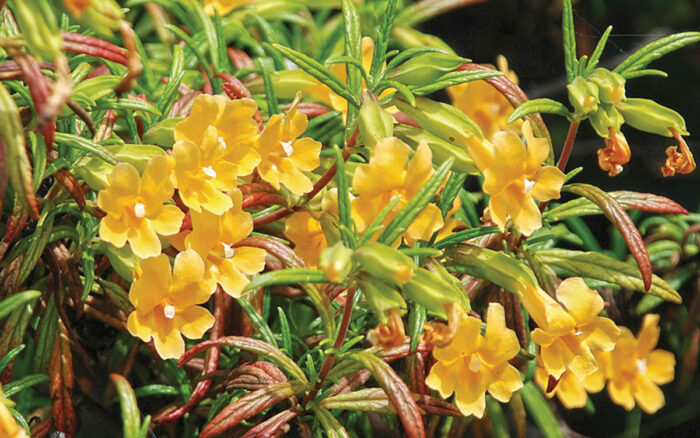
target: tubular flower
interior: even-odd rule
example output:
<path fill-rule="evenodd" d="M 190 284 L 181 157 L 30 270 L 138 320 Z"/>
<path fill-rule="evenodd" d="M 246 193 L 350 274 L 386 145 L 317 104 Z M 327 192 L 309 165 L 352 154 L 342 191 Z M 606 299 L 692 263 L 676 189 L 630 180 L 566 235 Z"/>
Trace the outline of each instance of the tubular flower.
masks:
<path fill-rule="evenodd" d="M 521 128 L 527 143 L 527 149 L 518 136 L 512 133 L 503 131 L 494 134 L 492 151 L 485 142 L 473 141 L 470 149 L 470 153 L 484 176 L 483 190 L 490 195 L 489 210 L 492 220 L 501 228 L 505 227 L 508 217 L 512 218 L 514 225 L 524 235 L 529 235 L 541 227 L 541 213 L 535 201 L 546 201 L 559 198 L 565 175 L 555 166 L 542 166 L 549 153 L 549 146 L 544 138 L 535 138 L 529 122 L 525 122 Z"/>
<path fill-rule="evenodd" d="M 628 163 L 631 156 L 631 152 L 624 135 L 620 132 L 615 131 L 613 127 L 609 127 L 609 137 L 605 139 L 605 143 L 606 147 L 597 150 L 598 160 L 599 166 L 602 170 L 607 171 L 609 176 L 614 177 L 621 173 L 623 169 L 623 165 Z"/>
<path fill-rule="evenodd" d="M 521 133 L 522 121 L 518 120 L 509 124 L 505 122 L 514 110 L 509 101 L 498 91 L 484 80 L 480 80 L 461 84 L 447 88 L 447 92 L 453 105 L 475 121 L 481 128 L 486 138 L 490 140 L 497 131 L 507 131 L 518 135 Z M 518 85 L 518 77 L 508 66 L 507 59 L 500 54 L 497 59 L 497 67 L 512 82 Z"/>
<path fill-rule="evenodd" d="M 175 160 L 173 179 L 183 202 L 194 211 L 200 212 L 203 208 L 220 215 L 232 207 L 231 199 L 223 193 L 237 187 L 237 177 L 250 174 L 260 161 L 259 155 L 252 147 L 258 136 L 258 130 L 252 116 L 258 108 L 252 99 L 230 100 L 221 96 L 200 95 L 195 100 L 190 115 L 175 126 L 174 137 L 173 156 Z"/>
<path fill-rule="evenodd" d="M 297 138 L 305 132 L 308 122 L 307 116 L 298 112 L 297 107 L 301 97 L 299 93 L 286 116 L 275 114 L 269 120 L 267 125 L 257 141 L 256 147 L 262 159 L 258 167 L 258 171 L 261 177 L 277 189 L 283 184 L 294 194 L 301 195 L 312 190 L 313 186 L 311 180 L 301 171 L 311 171 L 319 166 L 321 145 L 318 141 L 308 137 Z"/>
<path fill-rule="evenodd" d="M 99 234 L 102 239 L 120 248 L 128 241 L 131 248 L 138 257 L 145 258 L 160 254 L 162 247 L 157 234 L 166 236 L 176 234 L 180 229 L 184 216 L 180 209 L 173 205 L 163 205 L 173 196 L 174 188 L 169 179 L 170 165 L 167 156 L 158 156 L 150 160 L 141 177 L 133 166 L 127 163 L 118 163 L 108 177 L 108 186 L 99 192 L 97 204 L 108 214 L 101 220 Z"/>
<path fill-rule="evenodd" d="M 379 140 L 367 164 L 359 165 L 354 172 L 352 186 L 359 196 L 352 201 L 353 218 L 360 232 L 364 231 L 393 197 L 400 195 L 401 199 L 387 217 L 384 223 L 389 223 L 396 214 L 417 192 L 428 180 L 434 172 L 432 165 L 432 152 L 425 142 L 420 143 L 412 159 L 408 159 L 410 148 L 400 140 L 392 136 Z M 441 229 L 444 223 L 441 212 L 437 206 L 431 203 L 416 218 L 403 235 L 404 240 L 409 245 L 418 240 L 428 240 L 433 233 Z"/>
<path fill-rule="evenodd" d="M 663 393 L 658 386 L 672 381 L 674 377 L 675 358 L 672 353 L 662 350 L 654 350 L 659 338 L 658 315 L 646 314 L 636 339 L 627 328 L 622 328 L 614 350 L 609 353 L 606 373 L 609 380 L 607 389 L 612 401 L 622 406 L 627 410 L 631 410 L 635 405 L 635 401 L 645 413 L 653 414 L 665 404 Z"/>
<path fill-rule="evenodd" d="M 197 305 L 206 302 L 213 293 L 215 285 L 212 281 L 205 281 L 205 264 L 195 251 L 188 250 L 180 253 L 176 256 L 172 273 L 168 257 L 164 254 L 143 260 L 129 292 L 129 298 L 136 309 L 128 316 L 127 326 L 130 333 L 146 342 L 153 339 L 156 350 L 162 359 L 178 358 L 184 353 L 185 345 L 182 335 L 192 339 L 200 338 L 214 324 L 214 317 L 204 308 Z"/>
<path fill-rule="evenodd" d="M 613 349 L 620 330 L 609 318 L 597 316 L 604 307 L 604 302 L 597 292 L 588 288 L 580 277 L 565 279 L 556 290 L 556 298 L 565 306 L 562 307 L 538 287 L 537 292 L 528 291 L 523 294 L 522 302 L 539 327 L 532 332 L 532 340 L 540 346 L 540 355 L 545 371 L 555 379 L 559 379 L 568 368 L 574 375 L 581 379 L 595 372 L 600 367 L 591 350 L 608 351 Z"/>
<path fill-rule="evenodd" d="M 214 16 L 216 11 L 220 15 L 225 15 L 237 8 L 253 4 L 258 0 L 204 0 L 204 10 L 206 14 L 210 16 Z"/>
<path fill-rule="evenodd" d="M 601 391 L 605 386 L 605 378 L 603 360 L 600 354 L 596 354 L 596 359 L 599 364 L 599 369 L 595 372 L 580 380 L 573 372 L 566 370 L 561 376 L 558 381 L 549 376 L 546 371 L 540 360 L 538 360 L 538 365 L 535 371 L 534 378 L 535 382 L 541 387 L 547 398 L 552 398 L 555 394 L 559 400 L 567 409 L 580 408 L 586 405 L 587 393 L 596 393 Z"/>
<path fill-rule="evenodd" d="M 253 229 L 252 215 L 241 210 L 242 196 L 240 190 L 234 190 L 228 194 L 234 206 L 222 215 L 216 215 L 206 211 L 199 213 L 191 211 L 193 230 L 184 238 L 185 248 L 195 250 L 206 263 L 206 278 L 221 285 L 225 292 L 235 298 L 240 297 L 244 287 L 250 282 L 245 274 L 250 275 L 260 272 L 264 267 L 266 253 L 263 249 L 245 246 L 233 247 L 243 239 L 249 236 Z"/>
<path fill-rule="evenodd" d="M 680 135 L 675 128 L 669 128 L 675 138 L 678 142 L 678 146 L 669 146 L 666 150 L 667 159 L 664 166 L 660 169 L 664 177 L 673 176 L 677 173 L 682 174 L 688 174 L 693 172 L 696 168 L 696 164 L 693 156 L 686 142 Z M 680 147 L 681 152 L 678 152 L 678 147 Z"/>
<path fill-rule="evenodd" d="M 295 245 L 294 252 L 305 261 L 307 265 L 311 267 L 318 267 L 321 251 L 328 246 L 320 221 L 315 218 L 308 212 L 304 211 L 300 211 L 293 214 L 286 219 L 284 235 Z"/>
<path fill-rule="evenodd" d="M 488 306 L 485 335 L 481 336 L 481 321 L 462 312 L 460 323 L 453 341 L 444 348 L 437 347 L 432 351 L 437 362 L 432 368 L 425 382 L 431 388 L 437 390 L 443 398 L 449 397 L 454 391 L 456 405 L 464 415 L 473 415 L 481 419 L 485 409 L 485 392 L 488 391 L 491 396 L 501 402 L 509 401 L 513 393 L 522 387 L 519 371 L 507 362 L 516 355 L 520 348 L 516 334 L 505 326 L 505 316 L 503 307 L 497 303 L 492 303 Z"/>

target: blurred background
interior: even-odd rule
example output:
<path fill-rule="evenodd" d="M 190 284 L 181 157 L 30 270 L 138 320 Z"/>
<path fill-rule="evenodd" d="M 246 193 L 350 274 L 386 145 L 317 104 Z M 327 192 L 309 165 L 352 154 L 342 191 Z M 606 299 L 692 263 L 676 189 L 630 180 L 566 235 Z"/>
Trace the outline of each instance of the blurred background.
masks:
<path fill-rule="evenodd" d="M 561 29 L 561 0 L 492 0 L 471 5 L 438 17 L 424 24 L 422 30 L 440 37 L 461 55 L 479 63 L 495 63 L 497 54 L 503 54 L 519 77 L 521 86 L 530 98 L 548 97 L 569 104 L 565 91 L 565 76 Z M 672 33 L 700 30 L 700 0 L 580 0 L 574 2 L 574 8 L 578 55 L 589 55 L 608 25 L 613 25 L 613 31 L 601 60 L 600 66 L 612 69 L 627 56 L 645 44 Z M 665 148 L 673 143 L 672 139 L 640 132 L 626 126 L 622 128 L 632 151 L 632 159 L 621 174 L 612 179 L 598 167 L 596 149 L 603 147 L 603 142 L 587 123 L 582 123 L 567 171 L 583 165 L 584 171 L 576 177 L 576 181 L 594 184 L 606 190 L 631 190 L 668 196 L 691 211 L 700 212 L 700 169 L 691 174 L 664 178 L 659 171 L 665 160 Z M 700 155 L 700 44 L 695 44 L 667 55 L 648 66 L 668 72 L 668 78 L 646 77 L 628 81 L 626 86 L 627 96 L 650 98 L 681 113 L 685 118 L 691 136 L 686 139 L 698 162 Z M 668 405 L 652 417 L 643 415 L 640 436 L 700 437 L 700 381 L 697 374 L 689 387 L 679 392 L 677 381 L 664 387 Z M 628 416 L 624 409 L 611 403 L 604 391 L 591 396 L 595 409 L 595 415 L 585 409 L 559 410 L 571 428 L 570 436 L 584 435 L 606 437 L 621 434 L 624 430 Z M 557 116 L 545 116 L 556 150 L 561 150 L 569 123 Z M 606 248 L 610 228 L 605 217 L 590 217 L 585 220 Z M 662 336 L 659 346 L 663 348 L 665 341 Z"/>

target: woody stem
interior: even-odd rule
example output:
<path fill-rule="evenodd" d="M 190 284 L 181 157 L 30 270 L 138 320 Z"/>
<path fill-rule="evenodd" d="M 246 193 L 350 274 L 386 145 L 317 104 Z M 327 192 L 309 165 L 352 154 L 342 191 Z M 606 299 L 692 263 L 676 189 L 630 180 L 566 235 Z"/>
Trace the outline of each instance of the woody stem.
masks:
<path fill-rule="evenodd" d="M 566 166 L 571 153 L 576 136 L 580 121 L 570 122 L 570 126 L 568 131 L 567 136 L 561 155 L 557 164 L 557 166 L 563 173 Z"/>

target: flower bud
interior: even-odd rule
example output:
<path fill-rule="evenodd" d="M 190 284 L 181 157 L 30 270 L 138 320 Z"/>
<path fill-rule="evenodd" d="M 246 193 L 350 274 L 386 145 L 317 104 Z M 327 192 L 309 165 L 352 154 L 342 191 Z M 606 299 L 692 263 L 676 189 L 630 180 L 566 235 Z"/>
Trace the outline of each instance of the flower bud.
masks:
<path fill-rule="evenodd" d="M 588 81 L 582 77 L 576 77 L 571 83 L 567 85 L 569 100 L 578 115 L 583 115 L 592 113 L 596 111 L 600 102 L 598 93 L 598 89 L 593 83 Z"/>
<path fill-rule="evenodd" d="M 319 266 L 324 272 L 327 279 L 334 283 L 339 283 L 343 282 L 349 273 L 352 266 L 352 262 L 351 259 L 353 251 L 350 249 L 345 247 L 340 241 L 332 246 L 323 250 L 320 255 L 320 261 Z"/>
<path fill-rule="evenodd" d="M 387 78 L 411 86 L 420 86 L 432 83 L 437 80 L 446 73 L 453 70 L 469 60 L 452 54 L 441 52 L 429 52 L 414 57 L 401 64 L 387 73 Z"/>
<path fill-rule="evenodd" d="M 413 148 L 415 150 L 421 141 L 426 141 L 432 152 L 433 162 L 439 164 L 443 162 L 450 157 L 454 157 L 454 163 L 451 170 L 465 173 L 476 174 L 478 170 L 472 158 L 465 147 L 454 144 L 440 138 L 426 130 L 406 125 L 397 125 L 394 131 L 396 136 Z"/>
<path fill-rule="evenodd" d="M 591 125 L 596 131 L 599 136 L 605 138 L 609 137 L 610 128 L 613 128 L 614 131 L 618 132 L 625 120 L 620 113 L 614 106 L 602 103 L 594 113 L 590 114 L 589 118 Z"/>
<path fill-rule="evenodd" d="M 402 287 L 403 292 L 411 299 L 424 306 L 425 308 L 443 319 L 447 319 L 447 313 L 444 304 L 459 303 L 463 301 L 461 291 L 456 289 L 452 283 L 447 281 L 437 273 L 423 268 L 415 269 L 411 280 Z"/>
<path fill-rule="evenodd" d="M 392 31 L 392 40 L 395 40 L 399 47 L 405 50 L 406 49 L 417 47 L 436 47 L 444 50 L 450 53 L 454 53 L 453 49 L 441 39 L 435 36 L 421 32 L 409 26 L 400 25 L 398 22 L 394 24 Z"/>
<path fill-rule="evenodd" d="M 373 276 L 388 282 L 396 286 L 400 286 L 406 284 L 411 278 L 416 268 L 415 264 L 410 257 L 391 247 L 380 243 L 369 243 L 362 246 L 355 250 L 351 259 L 362 267 L 360 268 Z"/>
<path fill-rule="evenodd" d="M 306 95 L 308 90 L 318 86 L 318 82 L 312 76 L 300 69 L 286 70 L 271 73 L 270 77 L 277 97 L 281 99 L 294 99 L 299 90 L 304 90 Z M 246 85 L 252 94 L 260 94 L 264 93 L 264 81 L 260 76 L 246 83 Z"/>
<path fill-rule="evenodd" d="M 403 298 L 399 292 L 388 284 L 371 276 L 361 273 L 357 278 L 357 284 L 369 305 L 376 313 L 382 323 L 387 323 L 387 314 L 390 309 L 397 308 L 402 309 L 406 308 L 406 304 Z"/>
<path fill-rule="evenodd" d="M 598 87 L 600 101 L 603 103 L 614 105 L 626 99 L 625 94 L 625 79 L 619 74 L 603 68 L 596 68 L 591 73 L 587 79 Z"/>
<path fill-rule="evenodd" d="M 464 113 L 453 106 L 426 98 L 417 96 L 415 107 L 402 97 L 397 95 L 392 102 L 399 108 L 399 110 L 413 118 L 422 128 L 447 142 L 463 146 L 467 146 L 467 140 L 473 136 L 484 137 L 480 126 Z"/>
<path fill-rule="evenodd" d="M 333 245 L 341 240 L 341 237 L 338 218 L 333 214 L 329 213 L 328 211 L 324 211 L 320 216 L 320 220 L 321 228 L 328 245 Z"/>
<path fill-rule="evenodd" d="M 383 109 L 373 94 L 368 91 L 363 92 L 362 105 L 359 112 L 359 128 L 364 145 L 373 148 L 380 139 L 393 136 L 394 119 L 387 111 Z"/>
<path fill-rule="evenodd" d="M 671 138 L 672 134 L 669 128 L 673 128 L 682 135 L 688 135 L 684 118 L 677 112 L 669 108 L 663 106 L 649 99 L 635 98 L 630 98 L 616 105 L 623 117 L 625 122 L 634 128 L 643 131 Z"/>

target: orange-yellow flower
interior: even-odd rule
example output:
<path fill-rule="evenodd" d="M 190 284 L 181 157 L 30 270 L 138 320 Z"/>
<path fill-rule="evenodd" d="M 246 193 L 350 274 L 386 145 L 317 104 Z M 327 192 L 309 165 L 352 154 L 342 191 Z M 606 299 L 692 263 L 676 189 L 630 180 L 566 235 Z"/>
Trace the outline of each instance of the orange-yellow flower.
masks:
<path fill-rule="evenodd" d="M 0 436 L 8 438 L 26 438 L 29 436 L 23 428 L 19 426 L 0 396 Z M 0 394 L 2 394 L 1 390 Z"/>
<path fill-rule="evenodd" d="M 255 102 L 250 99 L 230 100 L 222 96 L 199 95 L 195 100 L 190 115 L 175 126 L 174 137 L 173 156 L 175 160 L 173 179 L 182 200 L 188 207 L 198 212 L 204 209 L 220 215 L 232 207 L 231 199 L 224 193 L 236 187 L 238 177 L 250 174 L 260 161 L 260 156 L 252 147 L 259 134 L 253 116 L 257 109 Z"/>
<path fill-rule="evenodd" d="M 184 246 L 197 252 L 206 263 L 206 278 L 221 285 L 224 291 L 233 297 L 238 298 L 249 281 L 245 274 L 250 275 L 260 272 L 264 268 L 266 252 L 262 249 L 248 246 L 242 246 L 234 247 L 237 243 L 249 236 L 253 229 L 252 215 L 241 210 L 242 194 L 237 189 L 230 192 L 229 196 L 234 206 L 222 215 L 216 215 L 207 211 L 198 212 L 190 211 L 193 228 L 184 239 Z M 176 247 L 181 246 L 174 242 Z"/>
<path fill-rule="evenodd" d="M 536 201 L 546 201 L 559 198 L 565 175 L 555 166 L 542 166 L 549 153 L 549 147 L 546 139 L 534 137 L 530 124 L 526 121 L 522 127 L 523 134 L 527 142 L 527 149 L 518 135 L 504 131 L 494 134 L 492 149 L 485 141 L 474 138 L 470 147 L 470 153 L 484 176 L 483 191 L 490 195 L 489 210 L 491 219 L 503 229 L 509 216 L 518 230 L 524 235 L 529 235 L 541 227 L 541 214 Z"/>
<path fill-rule="evenodd" d="M 385 223 L 389 223 L 396 214 L 418 191 L 428 180 L 434 172 L 432 165 L 432 153 L 428 145 L 424 142 L 419 145 L 412 159 L 409 161 L 410 148 L 400 140 L 394 137 L 380 139 L 375 147 L 368 164 L 357 165 L 353 178 L 352 185 L 358 196 L 352 202 L 353 218 L 360 232 L 364 231 L 393 197 L 400 195 L 401 199 L 387 217 Z M 409 245 L 418 240 L 428 240 L 435 231 L 440 230 L 444 223 L 440 210 L 436 205 L 431 203 L 416 218 L 403 235 L 404 239 Z"/>
<path fill-rule="evenodd" d="M 286 221 L 284 235 L 295 245 L 294 251 L 309 267 L 318 267 L 320 255 L 323 249 L 328 247 L 326 239 L 321 226 L 321 222 L 315 218 L 308 212 L 301 211 L 291 215 Z"/>
<path fill-rule="evenodd" d="M 313 183 L 302 171 L 311 171 L 318 167 L 320 163 L 321 143 L 309 137 L 299 138 L 304 132 L 308 124 L 307 116 L 298 112 L 297 107 L 301 97 L 299 93 L 286 116 L 279 114 L 273 115 L 257 141 L 256 148 L 262 158 L 257 168 L 261 178 L 268 182 L 278 190 L 283 183 L 293 194 L 300 195 L 312 191 Z"/>
<path fill-rule="evenodd" d="M 253 4 L 258 0 L 204 0 L 204 10 L 206 14 L 210 16 L 214 16 L 216 11 L 221 15 L 225 15 L 237 8 Z"/>
<path fill-rule="evenodd" d="M 580 379 L 594 373 L 599 366 L 591 350 L 609 351 L 614 348 L 619 329 L 610 318 L 597 316 L 604 307 L 604 302 L 597 292 L 588 288 L 580 277 L 565 279 L 556 290 L 557 300 L 562 303 L 564 308 L 539 288 L 523 292 L 522 302 L 538 326 L 531 334 L 532 340 L 540 346 L 540 355 L 545 371 L 556 379 L 560 378 L 567 368 Z"/>
<path fill-rule="evenodd" d="M 540 359 L 538 362 L 534 377 L 535 382 L 540 386 L 547 397 L 551 398 L 555 395 L 567 409 L 580 408 L 586 405 L 587 393 L 596 393 L 601 391 L 605 386 L 605 377 L 603 360 L 599 353 L 595 355 L 599 365 L 599 369 L 593 373 L 580 380 L 573 372 L 566 370 L 557 381 L 552 382 L 553 378 L 548 375 Z M 555 383 L 555 386 L 548 392 L 550 382 Z"/>
<path fill-rule="evenodd" d="M 182 335 L 192 339 L 199 339 L 214 324 L 214 318 L 206 308 L 198 306 L 209 299 L 215 288 L 215 283 L 205 280 L 205 263 L 195 251 L 188 250 L 180 253 L 176 256 L 172 272 L 168 257 L 164 254 L 143 260 L 129 292 L 129 298 L 136 309 L 128 316 L 127 326 L 130 333 L 146 342 L 153 339 L 156 350 L 162 359 L 178 358 L 184 353 L 185 345 Z"/>
<path fill-rule="evenodd" d="M 693 172 L 696 168 L 696 164 L 693 156 L 686 142 L 676 129 L 671 127 L 669 130 L 678 142 L 678 146 L 669 146 L 666 150 L 667 158 L 665 164 L 661 169 L 662 174 L 664 177 L 673 176 L 676 174 L 688 174 Z M 680 152 L 677 151 L 680 146 Z"/>
<path fill-rule="evenodd" d="M 602 170 L 607 171 L 609 176 L 613 177 L 621 173 L 623 169 L 623 165 L 628 163 L 631 157 L 631 151 L 624 136 L 621 132 L 615 131 L 613 127 L 609 127 L 609 137 L 605 139 L 605 147 L 597 150 L 599 166 Z"/>
<path fill-rule="evenodd" d="M 658 386 L 672 381 L 674 377 L 675 358 L 672 353 L 658 349 L 654 350 L 659 338 L 658 315 L 646 314 L 643 320 L 642 326 L 636 338 L 627 328 L 622 328 L 614 350 L 609 355 L 606 372 L 608 380 L 608 392 L 613 402 L 622 406 L 627 410 L 631 410 L 636 402 L 644 412 L 652 414 L 662 407 L 665 403 L 664 395 Z"/>
<path fill-rule="evenodd" d="M 138 257 L 145 258 L 160 254 L 162 247 L 157 234 L 167 236 L 178 232 L 185 214 L 173 205 L 163 205 L 173 196 L 174 188 L 169 179 L 170 167 L 168 159 L 163 155 L 150 159 L 142 177 L 133 166 L 127 163 L 118 163 L 108 177 L 108 186 L 99 192 L 97 204 L 108 214 L 101 220 L 99 234 L 102 239 L 120 248 L 128 241 L 131 248 Z"/>
<path fill-rule="evenodd" d="M 398 308 L 393 308 L 388 311 L 388 320 L 386 324 L 381 322 L 373 329 L 369 330 L 366 337 L 369 342 L 373 345 L 388 349 L 399 346 L 404 343 L 407 337 L 405 333 L 405 328 Z"/>
<path fill-rule="evenodd" d="M 485 392 L 488 391 L 491 396 L 501 402 L 509 401 L 513 393 L 522 387 L 521 375 L 508 361 L 516 355 L 520 348 L 516 334 L 505 326 L 505 316 L 503 307 L 497 303 L 492 303 L 488 306 L 485 335 L 481 336 L 481 321 L 462 312 L 458 331 L 452 342 L 443 348 L 437 347 L 432 351 L 437 362 L 432 368 L 425 382 L 431 388 L 437 390 L 443 398 L 449 397 L 454 391 L 456 405 L 464 415 L 473 415 L 481 419 L 485 409 Z"/>
<path fill-rule="evenodd" d="M 65 6 L 74 17 L 80 17 L 92 4 L 92 0 L 65 0 L 64 3 Z"/>
<path fill-rule="evenodd" d="M 513 111 L 513 107 L 507 99 L 492 86 L 483 80 L 460 84 L 446 89 L 453 105 L 475 121 L 481 128 L 486 138 L 490 140 L 496 132 L 504 130 L 519 135 L 521 131 L 522 121 L 518 120 L 510 124 L 505 123 Z M 518 84 L 518 77 L 513 71 L 509 70 L 506 58 L 499 54 L 497 61 L 497 66 L 513 83 Z"/>

